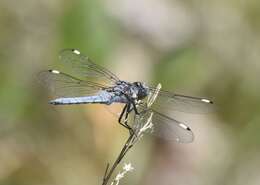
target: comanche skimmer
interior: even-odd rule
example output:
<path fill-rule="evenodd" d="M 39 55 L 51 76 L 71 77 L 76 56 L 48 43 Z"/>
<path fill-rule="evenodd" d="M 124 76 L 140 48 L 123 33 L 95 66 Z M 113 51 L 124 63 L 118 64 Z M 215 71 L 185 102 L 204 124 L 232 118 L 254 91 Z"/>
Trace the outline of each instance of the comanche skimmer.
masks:
<path fill-rule="evenodd" d="M 66 49 L 61 51 L 60 56 L 59 56 L 63 66 L 66 66 L 69 73 L 62 72 L 58 70 L 49 70 L 40 72 L 39 77 L 41 82 L 53 92 L 57 96 L 49 102 L 54 105 L 88 104 L 102 104 L 109 105 L 113 103 L 121 103 L 125 105 L 119 117 L 119 123 L 130 130 L 131 128 L 126 122 L 122 122 L 122 118 L 127 119 L 129 113 L 141 114 L 144 108 L 143 103 L 148 96 L 150 94 L 155 92 L 156 88 L 147 86 L 141 82 L 134 82 L 132 83 L 120 80 L 117 76 L 105 68 L 92 62 L 88 57 L 81 54 L 78 50 L 72 49 Z M 193 141 L 194 137 L 190 128 L 183 123 L 171 117 L 164 114 L 164 112 L 177 111 L 192 113 L 208 112 L 212 107 L 212 101 L 207 99 L 182 95 L 160 90 L 154 104 L 147 110 L 153 112 L 152 120 L 154 127 L 154 134 L 168 140 L 175 140 L 182 143 L 188 143 Z"/>

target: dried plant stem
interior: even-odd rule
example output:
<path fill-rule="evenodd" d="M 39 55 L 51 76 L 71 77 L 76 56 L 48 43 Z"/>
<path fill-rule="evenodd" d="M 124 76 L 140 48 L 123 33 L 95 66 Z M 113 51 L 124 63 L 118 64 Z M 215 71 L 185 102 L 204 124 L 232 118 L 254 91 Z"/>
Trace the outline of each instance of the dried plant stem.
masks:
<path fill-rule="evenodd" d="M 137 138 L 135 134 L 131 133 L 128 138 L 117 158 L 113 164 L 111 168 L 110 169 L 108 164 L 106 170 L 104 177 L 103 176 L 103 181 L 102 185 L 107 185 L 108 182 L 111 177 L 111 176 L 118 165 L 129 150 L 133 145 L 133 140 L 134 142 L 135 138 Z"/>
<path fill-rule="evenodd" d="M 132 147 L 142 136 L 144 131 L 150 128 L 151 128 L 152 124 L 151 121 L 153 113 L 152 115 L 151 113 L 149 118 L 148 118 L 146 123 L 140 128 L 139 128 L 133 132 L 129 132 L 130 134 L 122 149 L 117 158 L 113 164 L 111 168 L 109 168 L 109 164 L 108 164 L 103 178 L 103 182 L 102 185 L 107 185 L 108 182 L 116 168 L 119 164 L 123 158 L 126 154 Z M 138 115 L 135 116 L 138 117 Z"/>

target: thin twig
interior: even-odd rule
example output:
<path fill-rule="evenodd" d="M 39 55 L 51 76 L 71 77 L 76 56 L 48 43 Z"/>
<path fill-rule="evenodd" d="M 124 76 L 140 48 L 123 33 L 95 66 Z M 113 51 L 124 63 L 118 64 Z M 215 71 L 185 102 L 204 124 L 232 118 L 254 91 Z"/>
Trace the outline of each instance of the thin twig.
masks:
<path fill-rule="evenodd" d="M 127 152 L 132 146 L 132 141 L 133 137 L 136 137 L 135 134 L 130 134 L 120 153 L 115 161 L 112 166 L 109 170 L 109 171 L 107 170 L 108 168 L 106 170 L 105 176 L 104 176 L 102 185 L 107 185 L 108 182 L 110 178 L 117 166 L 121 161 Z"/>

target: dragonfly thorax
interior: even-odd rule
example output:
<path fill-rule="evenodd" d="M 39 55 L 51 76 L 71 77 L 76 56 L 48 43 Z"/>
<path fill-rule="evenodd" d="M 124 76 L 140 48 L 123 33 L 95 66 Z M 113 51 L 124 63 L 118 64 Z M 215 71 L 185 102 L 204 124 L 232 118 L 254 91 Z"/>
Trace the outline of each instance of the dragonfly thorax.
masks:
<path fill-rule="evenodd" d="M 114 92 L 117 92 L 121 94 L 122 95 L 126 96 L 127 99 L 137 100 L 141 100 L 143 99 L 149 94 L 148 87 L 145 86 L 144 83 L 139 82 L 135 82 L 131 83 L 123 81 L 119 81 L 119 82 L 113 89 Z"/>

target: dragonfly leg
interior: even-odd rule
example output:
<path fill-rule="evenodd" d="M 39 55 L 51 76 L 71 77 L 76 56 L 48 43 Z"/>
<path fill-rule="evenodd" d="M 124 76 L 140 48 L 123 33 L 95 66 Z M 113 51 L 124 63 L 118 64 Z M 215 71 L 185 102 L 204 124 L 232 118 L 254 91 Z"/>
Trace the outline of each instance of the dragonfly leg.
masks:
<path fill-rule="evenodd" d="M 123 109 L 120 115 L 119 120 L 118 119 L 119 124 L 123 126 L 129 130 L 132 129 L 127 123 L 127 120 L 129 112 L 129 106 L 130 108 L 129 104 L 126 104 Z M 124 120 L 122 122 L 123 117 L 124 116 Z M 125 117 L 124 115 L 125 114 Z"/>
<path fill-rule="evenodd" d="M 129 104 L 127 108 L 124 120 L 124 124 L 129 128 L 129 131 L 130 135 L 135 135 L 137 138 L 137 135 L 133 128 L 132 127 L 128 125 L 127 121 L 129 114 L 129 112 L 130 114 L 133 109 L 131 108 L 131 104 Z"/>
<path fill-rule="evenodd" d="M 135 112 L 138 116 L 139 114 L 139 113 L 136 107 L 136 104 L 134 100 L 130 98 L 127 94 L 123 93 L 124 96 L 125 94 L 125 96 L 129 102 L 129 111 L 129 112 L 133 111 L 131 110 L 134 109 Z M 133 107 L 133 108 L 130 108 L 132 106 L 130 106 L 132 103 Z"/>
<path fill-rule="evenodd" d="M 129 130 L 130 134 L 135 134 L 135 133 L 131 126 L 128 125 L 127 120 L 130 112 L 131 112 L 130 108 L 130 104 L 126 104 L 123 109 L 121 113 L 118 121 L 120 125 L 121 125 Z M 123 123 L 122 121 L 123 115 L 124 117 Z M 125 113 L 125 117 L 124 115 Z"/>
<path fill-rule="evenodd" d="M 123 116 L 125 113 L 128 106 L 128 104 L 126 104 L 123 109 L 119 117 L 118 121 L 121 125 L 122 122 L 121 121 L 123 117 Z"/>
<path fill-rule="evenodd" d="M 133 107 L 129 110 L 130 113 L 133 109 L 135 112 L 135 114 L 139 115 L 139 113 L 137 109 L 135 101 L 128 97 L 127 98 L 129 101 L 131 106 L 131 103 Z"/>
<path fill-rule="evenodd" d="M 135 114 L 139 115 L 140 113 L 138 111 L 136 107 L 136 104 L 133 102 L 132 101 L 133 108 L 135 112 Z"/>

